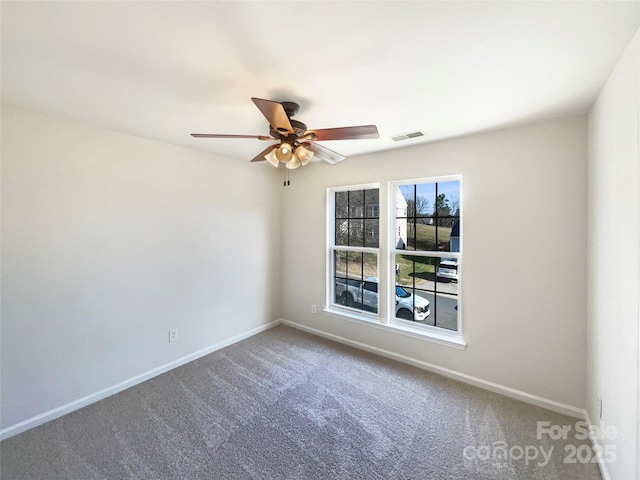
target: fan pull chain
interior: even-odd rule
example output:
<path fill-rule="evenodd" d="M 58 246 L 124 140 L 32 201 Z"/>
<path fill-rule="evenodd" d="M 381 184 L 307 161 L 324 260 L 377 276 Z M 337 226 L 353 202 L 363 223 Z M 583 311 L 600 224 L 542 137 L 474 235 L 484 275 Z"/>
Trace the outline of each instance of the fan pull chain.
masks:
<path fill-rule="evenodd" d="M 284 171 L 284 177 L 283 186 L 286 187 L 290 185 L 289 174 L 289 169 L 285 168 Z"/>

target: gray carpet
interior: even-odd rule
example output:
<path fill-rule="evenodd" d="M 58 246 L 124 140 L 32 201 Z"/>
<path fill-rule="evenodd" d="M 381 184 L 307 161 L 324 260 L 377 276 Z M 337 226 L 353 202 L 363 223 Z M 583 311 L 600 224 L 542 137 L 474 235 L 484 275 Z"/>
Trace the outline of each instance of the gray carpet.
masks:
<path fill-rule="evenodd" d="M 92 405 L 0 443 L 1 479 L 351 479 L 601 479 L 596 464 L 562 463 L 567 455 L 564 446 L 584 443 L 570 437 L 567 441 L 536 440 L 536 421 L 546 421 L 559 425 L 574 425 L 576 420 L 285 327 L 278 326 Z M 506 446 L 507 458 L 493 458 L 493 446 Z M 540 449 L 554 449 L 545 466 Z"/>

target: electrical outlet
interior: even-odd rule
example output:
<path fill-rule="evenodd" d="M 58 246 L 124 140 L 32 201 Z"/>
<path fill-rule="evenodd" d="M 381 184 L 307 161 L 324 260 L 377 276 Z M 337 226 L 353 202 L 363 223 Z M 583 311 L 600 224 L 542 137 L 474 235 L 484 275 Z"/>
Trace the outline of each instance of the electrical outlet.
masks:
<path fill-rule="evenodd" d="M 315 314 L 316 312 L 316 306 L 317 305 L 313 304 L 311 306 L 311 313 Z"/>
<path fill-rule="evenodd" d="M 171 343 L 177 340 L 178 338 L 178 333 L 177 329 L 171 329 L 173 330 L 169 330 L 169 343 Z"/>

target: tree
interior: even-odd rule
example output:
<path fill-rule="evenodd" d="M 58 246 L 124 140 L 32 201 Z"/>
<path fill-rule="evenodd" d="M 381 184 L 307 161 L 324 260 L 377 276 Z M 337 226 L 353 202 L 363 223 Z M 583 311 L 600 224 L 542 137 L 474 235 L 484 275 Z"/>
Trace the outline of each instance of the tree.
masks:
<path fill-rule="evenodd" d="M 457 216 L 461 215 L 460 214 L 459 207 L 460 209 L 460 203 L 459 199 L 455 198 L 450 201 L 450 203 L 452 215 Z"/>
<path fill-rule="evenodd" d="M 444 193 L 438 195 L 436 199 L 436 214 L 439 216 L 447 216 L 451 215 L 451 207 L 449 201 Z"/>
<path fill-rule="evenodd" d="M 422 216 L 426 216 L 430 214 L 430 202 L 424 197 L 418 196 L 416 200 L 411 199 L 407 201 L 407 216 L 410 217 Z"/>
<path fill-rule="evenodd" d="M 441 227 L 450 227 L 453 223 L 453 219 L 449 218 L 440 218 L 442 217 L 446 217 L 451 215 L 451 207 L 449 201 L 444 193 L 438 195 L 436 199 L 436 213 L 438 217 L 437 225 Z"/>

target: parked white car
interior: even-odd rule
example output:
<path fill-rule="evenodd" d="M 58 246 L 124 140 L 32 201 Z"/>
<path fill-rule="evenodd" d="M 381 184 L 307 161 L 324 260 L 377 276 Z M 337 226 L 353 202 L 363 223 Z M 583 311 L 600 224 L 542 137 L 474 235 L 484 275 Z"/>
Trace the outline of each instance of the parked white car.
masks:
<path fill-rule="evenodd" d="M 369 277 L 362 281 L 354 279 L 348 279 L 348 280 L 337 278 L 335 285 L 335 295 L 336 303 L 350 307 L 360 308 L 366 311 L 377 313 L 378 307 L 378 279 L 375 277 Z M 413 295 L 401 286 L 396 286 L 396 296 L 395 317 L 402 319 L 416 321 L 421 321 L 427 318 L 430 314 L 430 302 L 422 297 Z"/>
<path fill-rule="evenodd" d="M 454 258 L 444 258 L 440 263 L 437 269 L 436 276 L 442 278 L 458 282 L 458 260 Z"/>

